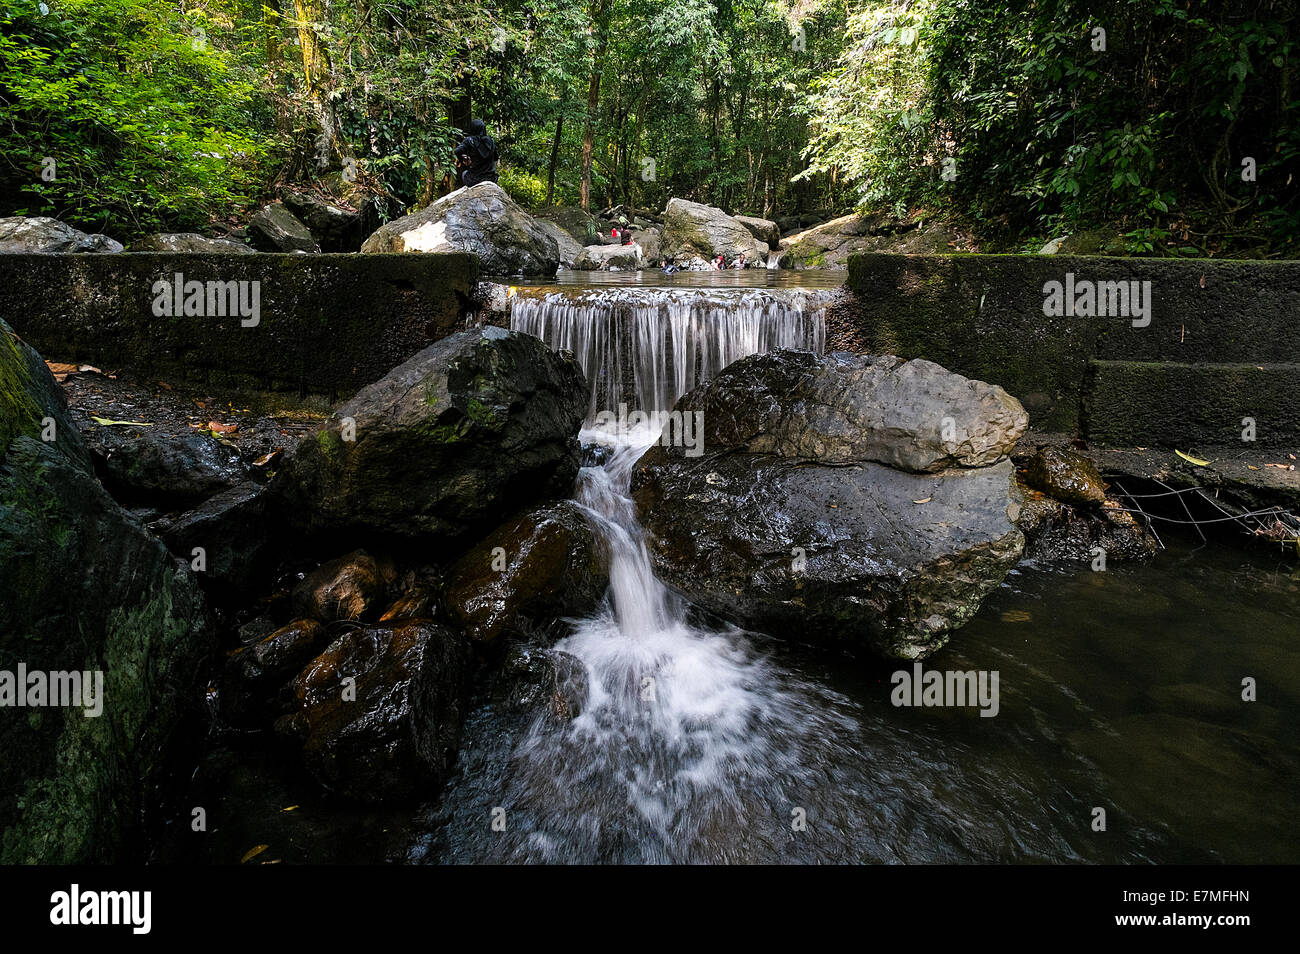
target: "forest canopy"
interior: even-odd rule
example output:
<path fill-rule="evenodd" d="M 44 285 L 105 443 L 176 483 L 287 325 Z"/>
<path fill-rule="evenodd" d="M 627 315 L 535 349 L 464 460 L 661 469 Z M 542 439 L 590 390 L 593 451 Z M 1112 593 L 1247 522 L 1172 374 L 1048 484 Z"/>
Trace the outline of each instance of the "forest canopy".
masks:
<path fill-rule="evenodd" d="M 501 183 L 521 204 L 660 209 L 674 195 L 765 217 L 815 209 L 947 217 L 1008 248 L 1068 230 L 1112 225 L 1124 233 L 1130 251 L 1196 255 L 1255 245 L 1285 252 L 1299 226 L 1300 109 L 1295 94 L 1296 6 L 1289 0 L 1226 4 L 1212 0 L 544 0 L 444 3 L 425 0 L 0 0 L 0 214 L 55 215 L 80 226 L 134 233 L 163 228 L 197 228 L 273 195 L 277 186 L 346 171 L 398 215 L 453 187 L 452 149 L 472 116 L 484 119 L 501 147 Z"/>

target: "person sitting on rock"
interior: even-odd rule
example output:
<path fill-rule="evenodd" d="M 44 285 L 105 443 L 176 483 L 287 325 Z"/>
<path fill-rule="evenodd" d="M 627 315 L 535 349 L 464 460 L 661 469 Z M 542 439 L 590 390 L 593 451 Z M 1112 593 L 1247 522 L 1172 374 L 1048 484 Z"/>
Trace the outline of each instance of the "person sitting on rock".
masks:
<path fill-rule="evenodd" d="M 485 123 L 481 120 L 475 119 L 470 122 L 467 135 L 454 149 L 456 165 L 459 170 L 462 185 L 468 187 L 487 181 L 497 182 L 496 163 L 499 157 L 497 145 L 493 139 L 487 135 Z"/>

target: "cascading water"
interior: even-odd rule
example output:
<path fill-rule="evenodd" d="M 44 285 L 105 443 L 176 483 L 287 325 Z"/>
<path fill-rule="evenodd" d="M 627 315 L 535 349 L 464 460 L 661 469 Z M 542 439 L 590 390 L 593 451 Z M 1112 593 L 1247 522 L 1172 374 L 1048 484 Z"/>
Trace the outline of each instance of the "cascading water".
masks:
<path fill-rule="evenodd" d="M 583 429 L 582 443 L 606 446 L 605 463 L 580 471 L 577 497 L 611 556 L 607 604 L 593 617 L 572 622 L 572 632 L 555 647 L 580 659 L 588 670 L 589 697 L 581 715 L 562 726 L 540 718 L 514 750 L 500 800 L 512 820 L 486 848 L 490 860 L 655 862 L 771 860 L 782 852 L 796 811 L 810 803 L 806 788 L 817 781 L 823 754 L 851 734 L 856 723 L 845 702 L 786 673 L 755 650 L 748 635 L 735 628 L 713 629 L 691 624 L 687 606 L 656 579 L 628 489 L 637 458 L 660 436 L 649 423 L 629 430 Z M 667 411 L 682 393 L 740 357 L 776 347 L 822 348 L 824 326 L 817 297 L 805 292 L 783 296 L 752 292 L 727 296 L 655 289 L 568 296 L 557 292 L 515 300 L 511 325 L 575 353 L 593 383 L 592 412 L 632 398 L 643 412 Z"/>
<path fill-rule="evenodd" d="M 825 344 L 824 309 L 835 293 L 828 289 L 723 289 L 614 287 L 582 290 L 523 289 L 512 299 L 511 329 L 535 335 L 556 349 L 573 351 L 591 386 L 589 420 L 600 410 L 615 411 L 621 402 L 645 411 L 669 410 L 680 396 L 742 357 L 783 347 L 822 352 Z"/>

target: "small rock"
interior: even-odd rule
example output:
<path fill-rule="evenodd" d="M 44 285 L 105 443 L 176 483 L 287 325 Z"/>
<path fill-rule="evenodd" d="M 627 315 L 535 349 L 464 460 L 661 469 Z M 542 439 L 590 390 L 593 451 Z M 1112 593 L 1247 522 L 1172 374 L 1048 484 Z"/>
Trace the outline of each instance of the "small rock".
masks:
<path fill-rule="evenodd" d="M 1026 480 L 1029 485 L 1062 502 L 1081 505 L 1088 504 L 1101 505 L 1106 499 L 1104 482 L 1092 461 L 1081 454 L 1064 448 L 1040 448 L 1028 465 Z"/>
<path fill-rule="evenodd" d="M 343 619 L 359 620 L 377 613 L 379 603 L 384 599 L 387 585 L 384 572 L 376 560 L 364 550 L 358 550 L 322 565 L 310 573 L 293 589 L 293 603 L 296 611 L 302 615 L 326 621 Z"/>

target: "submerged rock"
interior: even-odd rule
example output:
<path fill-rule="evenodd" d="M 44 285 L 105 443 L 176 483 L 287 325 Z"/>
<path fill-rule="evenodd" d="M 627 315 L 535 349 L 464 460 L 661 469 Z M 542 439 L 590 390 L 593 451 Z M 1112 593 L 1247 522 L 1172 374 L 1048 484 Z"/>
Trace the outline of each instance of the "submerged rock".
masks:
<path fill-rule="evenodd" d="M 597 539 L 588 520 L 574 503 L 567 501 L 539 508 L 500 527 L 466 554 L 449 571 L 444 594 L 449 613 L 475 642 L 490 642 L 506 631 L 521 631 L 558 616 L 580 615 L 594 610 L 608 587 L 609 557 Z"/>
<path fill-rule="evenodd" d="M 454 761 L 460 728 L 466 710 L 471 658 L 469 643 L 459 634 L 430 622 L 407 623 L 359 628 L 342 635 L 304 669 L 291 685 L 297 709 L 275 723 L 279 733 L 301 740 L 307 768 L 326 788 L 367 803 L 432 793 Z"/>
<path fill-rule="evenodd" d="M 464 251 L 476 255 L 486 275 L 555 275 L 560 259 L 558 243 L 551 230 L 526 212 L 495 182 L 485 182 L 459 189 L 437 200 L 422 210 L 385 224 L 366 239 L 361 248 L 363 253 Z"/>
<path fill-rule="evenodd" d="M 697 605 L 751 627 L 808 641 L 870 648 L 889 658 L 921 659 L 939 649 L 1015 565 L 1024 549 L 1011 490 L 1013 467 L 1005 458 L 1027 422 L 1022 407 L 999 388 L 953 375 L 928 362 L 902 362 L 896 358 L 778 352 L 740 360 L 678 402 L 677 411 L 703 414 L 705 456 L 691 459 L 681 447 L 654 446 L 639 460 L 632 486 L 656 568 L 664 580 Z"/>
<path fill-rule="evenodd" d="M 452 335 L 425 349 L 341 406 L 319 430 L 304 438 L 277 475 L 271 489 L 284 516 L 301 531 L 325 534 L 367 534 L 420 539 L 427 544 L 457 540 L 498 523 L 512 512 L 542 499 L 568 496 L 579 465 L 577 433 L 588 401 L 582 371 L 572 359 L 551 351 L 537 338 L 491 326 Z"/>
<path fill-rule="evenodd" d="M 581 660 L 571 654 L 556 650 L 545 650 L 519 645 L 509 652 L 497 676 L 493 694 L 496 702 L 511 711 L 529 714 L 540 714 L 549 721 L 561 722 L 575 719 L 586 707 L 590 689 L 586 666 Z"/>
<path fill-rule="evenodd" d="M 769 249 L 767 244 L 758 240 L 744 224 L 717 208 L 673 197 L 669 202 L 665 213 L 662 254 L 665 260 L 684 263 L 697 258 L 708 260 L 722 254 L 729 264 L 743 253 L 747 262 L 760 266 L 766 259 Z"/>
<path fill-rule="evenodd" d="M 165 779 L 187 718 L 197 716 L 201 668 L 213 645 L 204 599 L 194 576 L 109 496 L 94 475 L 88 451 L 64 412 L 61 395 L 44 362 L 0 320 L 0 594 L 0 670 L 14 672 L 21 663 L 29 673 L 90 673 L 90 680 L 66 707 L 17 708 L 10 699 L 0 710 L 0 859 L 3 863 L 88 864 L 142 859 L 142 819 L 153 813 L 152 794 Z"/>
<path fill-rule="evenodd" d="M 39 216 L 33 217 L 14 216 L 0 218 L 0 254 L 21 253 L 64 254 L 77 253 L 81 254 L 112 253 L 122 252 L 124 248 L 122 244 L 102 234 L 90 234 L 82 232 L 54 218 Z"/>

